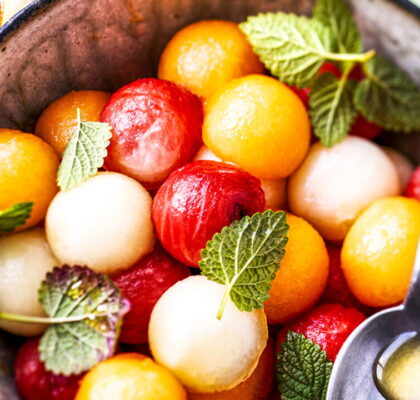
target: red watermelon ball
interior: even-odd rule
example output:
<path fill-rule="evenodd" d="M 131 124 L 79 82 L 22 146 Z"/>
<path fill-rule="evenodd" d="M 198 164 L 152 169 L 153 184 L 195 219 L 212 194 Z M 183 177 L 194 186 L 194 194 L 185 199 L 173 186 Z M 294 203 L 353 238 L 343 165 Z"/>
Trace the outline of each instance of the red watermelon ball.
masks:
<path fill-rule="evenodd" d="M 212 238 L 214 234 L 221 231 L 223 227 L 230 225 L 234 221 L 240 219 L 244 216 L 263 211 L 265 204 L 265 196 L 258 179 L 238 167 L 219 162 L 202 160 L 188 164 L 172 173 L 158 191 L 154 199 L 152 210 L 152 217 L 158 237 L 166 250 L 173 256 L 185 264 L 191 266 L 197 266 L 201 257 L 200 252 Z"/>
<path fill-rule="evenodd" d="M 292 331 L 298 334 L 303 334 L 306 338 L 319 345 L 322 350 L 326 352 L 327 356 L 331 361 L 335 361 L 338 353 L 347 338 L 357 326 L 365 320 L 365 316 L 360 312 L 354 308 L 343 307 L 339 304 L 324 304 L 315 308 L 284 326 L 277 336 L 277 349 L 280 350 L 281 344 L 285 341 L 288 331 Z"/>
<path fill-rule="evenodd" d="M 46 370 L 43 363 L 40 359 L 38 348 L 40 339 L 36 338 L 25 341 L 19 350 L 14 364 L 15 382 L 17 390 L 24 400 L 73 400 L 79 387 L 79 383 L 84 374 L 68 376 L 56 375 Z"/>
<path fill-rule="evenodd" d="M 147 343 L 148 339 L 148 326 L 151 313 L 156 303 L 165 291 L 177 282 L 191 275 L 189 268 L 179 262 L 170 256 L 161 246 L 157 245 L 153 251 L 142 258 L 134 265 L 129 269 L 112 276 L 112 280 L 120 289 L 124 297 L 130 302 L 131 306 L 130 311 L 125 315 L 119 341 L 126 343 L 135 344 Z"/>
<path fill-rule="evenodd" d="M 144 78 L 136 81 L 125 86 L 112 95 L 101 114 L 101 121 L 109 124 L 113 127 L 113 132 L 108 149 L 108 155 L 105 160 L 105 168 L 109 170 L 122 173 L 135 179 L 148 189 L 155 189 L 162 183 L 171 172 L 193 159 L 202 143 L 202 136 L 203 110 L 201 100 L 187 90 L 171 82 L 152 78 Z"/>

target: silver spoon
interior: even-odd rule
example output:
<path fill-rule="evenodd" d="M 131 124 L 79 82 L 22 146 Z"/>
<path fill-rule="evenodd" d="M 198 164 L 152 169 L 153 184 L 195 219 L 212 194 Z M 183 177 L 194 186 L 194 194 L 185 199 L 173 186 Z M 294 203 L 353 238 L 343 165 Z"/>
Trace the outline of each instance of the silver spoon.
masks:
<path fill-rule="evenodd" d="M 411 337 L 420 331 L 420 242 L 418 243 L 416 258 L 412 275 L 410 288 L 404 303 L 398 306 L 387 309 L 372 316 L 362 323 L 349 337 L 340 351 L 334 365 L 328 389 L 326 400 L 384 400 L 375 382 L 375 375 L 377 368 L 378 355 L 389 346 L 401 339 L 402 335 L 407 334 Z"/>

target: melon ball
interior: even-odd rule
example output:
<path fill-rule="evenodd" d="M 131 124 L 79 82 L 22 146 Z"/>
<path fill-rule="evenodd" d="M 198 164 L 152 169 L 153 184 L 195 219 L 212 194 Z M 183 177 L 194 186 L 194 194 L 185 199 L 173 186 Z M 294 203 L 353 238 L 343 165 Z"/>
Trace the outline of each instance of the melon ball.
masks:
<path fill-rule="evenodd" d="M 249 312 L 241 312 L 229 298 L 221 320 L 216 318 L 226 286 L 213 282 L 202 276 L 192 276 L 177 283 L 164 293 L 153 310 L 149 327 L 149 340 L 152 353 L 157 362 L 169 369 L 191 392 L 207 393 L 231 389 L 249 377 L 254 370 L 269 338 L 265 313 L 262 309 Z"/>
<path fill-rule="evenodd" d="M 400 185 L 400 193 L 403 193 L 407 185 L 414 170 L 414 167 L 411 161 L 401 153 L 394 149 L 389 147 L 383 146 L 382 149 L 392 161 L 397 171 L 399 177 Z"/>
<path fill-rule="evenodd" d="M 72 265 L 85 265 L 97 272 L 109 274 L 122 270 L 127 269 L 153 248 L 154 240 L 153 227 L 151 217 L 151 210 L 152 200 L 148 192 L 135 180 L 119 173 L 107 172 L 101 172 L 70 191 L 58 193 L 51 203 L 47 213 L 46 222 L 47 237 L 52 250 L 61 263 Z"/>
<path fill-rule="evenodd" d="M 41 305 L 38 300 L 38 291 L 42 282 L 46 278 L 46 274 L 59 264 L 53 255 L 47 243 L 44 230 L 39 228 L 32 230 L 0 237 L 0 308 L 2 312 L 18 314 L 27 316 L 42 317 L 46 316 Z M 0 320 L 0 328 L 12 333 L 23 336 L 32 336 L 39 335 L 46 329 L 46 325 L 19 323 Z"/>
<path fill-rule="evenodd" d="M 274 180 L 268 180 L 260 179 L 262 189 L 263 189 L 265 197 L 265 209 L 281 209 L 286 207 L 287 200 L 286 189 L 286 184 L 287 180 L 284 178 L 280 179 Z M 231 162 L 224 161 L 214 154 L 207 146 L 203 145 L 195 156 L 194 161 L 202 160 L 206 160 L 222 162 L 229 164 L 236 165 Z"/>
<path fill-rule="evenodd" d="M 312 146 L 305 160 L 289 180 L 288 193 L 289 206 L 294 214 L 302 217 L 313 225 L 321 234 L 324 238 L 336 242 L 342 241 L 359 213 L 377 199 L 399 194 L 400 184 L 398 174 L 392 162 L 380 147 L 365 139 L 353 136 L 345 139 L 331 148 L 324 147 L 321 143 L 317 143 Z"/>
<path fill-rule="evenodd" d="M 265 198 L 265 208 L 275 210 L 280 209 L 284 209 L 287 204 L 287 195 L 286 191 L 287 185 L 287 180 L 284 178 L 274 180 L 261 180 L 261 186 L 264 192 Z"/>

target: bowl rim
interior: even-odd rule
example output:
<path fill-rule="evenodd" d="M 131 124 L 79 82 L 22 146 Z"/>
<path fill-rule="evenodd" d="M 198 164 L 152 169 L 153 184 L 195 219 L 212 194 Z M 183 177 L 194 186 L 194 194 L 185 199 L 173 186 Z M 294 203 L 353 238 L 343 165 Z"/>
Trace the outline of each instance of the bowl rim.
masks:
<path fill-rule="evenodd" d="M 14 15 L 2 26 L 0 26 L 0 44 L 4 43 L 9 35 L 19 28 L 22 24 L 28 20 L 34 15 L 45 7 L 57 0 L 34 0 Z"/>

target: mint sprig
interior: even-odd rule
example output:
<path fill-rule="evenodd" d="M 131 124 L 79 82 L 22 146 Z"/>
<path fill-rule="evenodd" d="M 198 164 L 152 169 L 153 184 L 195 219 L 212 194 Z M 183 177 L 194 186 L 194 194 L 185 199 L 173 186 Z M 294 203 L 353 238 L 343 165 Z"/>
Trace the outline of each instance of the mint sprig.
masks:
<path fill-rule="evenodd" d="M 317 77 L 309 96 L 310 114 L 311 121 L 314 128 L 314 132 L 316 136 L 322 138 L 324 146 L 329 147 L 341 141 L 347 134 L 357 114 L 356 108 L 353 103 L 353 94 L 355 86 L 355 82 L 349 81 L 345 73 L 339 80 L 333 73 L 325 73 Z"/>
<path fill-rule="evenodd" d="M 124 300 L 118 288 L 107 276 L 96 273 L 88 268 L 76 266 L 72 267 L 64 266 L 60 268 L 56 268 L 48 274 L 39 291 L 39 299 L 48 316 L 54 324 L 48 327 L 41 340 L 39 348 L 41 360 L 45 363 L 46 369 L 56 374 L 68 375 L 81 373 L 89 369 L 101 361 L 109 357 L 114 353 L 123 317 L 129 308 L 128 302 Z"/>
<path fill-rule="evenodd" d="M 331 40 L 331 33 L 328 28 L 318 21 L 301 16 L 279 12 L 263 14 L 249 17 L 246 22 L 240 24 L 240 28 L 246 35 L 261 60 L 274 76 L 278 77 L 283 82 L 300 87 L 310 84 L 328 55 L 333 51 L 333 44 Z"/>
<path fill-rule="evenodd" d="M 86 267 L 66 265 L 60 268 L 56 266 L 52 272 L 48 273 L 39 290 L 39 300 L 49 317 L 36 317 L 0 312 L 0 319 L 24 323 L 30 323 L 45 324 L 49 326 L 41 339 L 39 347 L 40 357 L 47 369 L 55 374 L 68 375 L 77 374 L 88 370 L 99 362 L 111 356 L 114 352 L 117 342 L 123 317 L 129 310 L 129 303 L 123 297 L 116 285 L 106 276 L 95 272 Z"/>
<path fill-rule="evenodd" d="M 279 383 L 279 390 L 282 396 L 282 400 L 325 400 L 329 381 L 332 370 L 333 363 L 327 357 L 326 353 L 320 349 L 319 345 L 314 344 L 311 340 L 307 339 L 304 335 L 289 331 L 287 334 L 286 340 L 281 346 L 276 365 L 276 376 Z"/>
<path fill-rule="evenodd" d="M 199 264 L 203 275 L 211 280 L 226 286 L 225 291 L 217 317 L 221 320 L 224 309 L 229 297 L 241 311 L 250 311 L 263 307 L 263 303 L 269 298 L 268 292 L 278 269 L 280 260 L 284 257 L 287 238 L 288 227 L 285 213 L 269 210 L 262 213 L 256 213 L 251 218 L 247 216 L 238 221 L 233 222 L 230 226 L 224 227 L 220 233 L 215 234 L 212 240 L 208 242 L 205 249 L 201 253 L 202 259 Z"/>
<path fill-rule="evenodd" d="M 354 96 L 354 101 L 358 110 L 369 120 L 389 130 L 405 132 L 420 131 L 420 91 L 405 74 L 400 71 L 392 62 L 383 57 L 378 56 L 364 64 L 364 69 L 366 78 L 358 84 Z"/>
<path fill-rule="evenodd" d="M 361 53 L 363 49 L 363 45 L 361 37 L 356 24 L 348 6 L 344 1 L 330 0 L 322 0 L 317 2 L 316 6 L 314 7 L 313 14 L 314 18 L 330 28 L 336 50 L 341 53 Z"/>
<path fill-rule="evenodd" d="M 357 110 L 370 121 L 388 129 L 400 132 L 412 132 L 418 130 L 420 124 L 418 116 L 420 92 L 414 83 L 391 63 L 380 57 L 373 58 L 376 52 L 372 50 L 362 53 L 363 44 L 356 24 L 348 7 L 343 0 L 318 0 L 314 10 L 313 19 L 284 13 L 270 13 L 249 17 L 240 27 L 257 54 L 271 73 L 285 83 L 294 86 L 311 88 L 313 92 L 310 97 L 310 115 L 315 134 L 325 146 L 330 147 L 344 138 L 349 132 Z M 334 61 L 342 70 L 342 78 L 334 80 L 330 77 L 318 77 L 321 65 L 327 61 Z M 358 64 L 362 64 L 366 77 L 354 90 L 354 84 L 349 78 L 351 72 Z"/>
<path fill-rule="evenodd" d="M 22 202 L 14 205 L 4 210 L 0 210 L 0 233 L 8 233 L 13 231 L 20 226 L 24 225 L 29 218 L 32 212 L 33 206 L 33 202 Z"/>
<path fill-rule="evenodd" d="M 109 124 L 97 122 L 85 122 L 81 120 L 80 109 L 77 109 L 77 126 L 75 131 L 71 137 L 63 154 L 63 158 L 58 171 L 57 181 L 61 190 L 67 191 L 79 185 L 89 178 L 97 173 L 98 169 L 102 167 L 107 153 L 106 149 L 109 145 L 112 134 L 112 128 Z"/>

